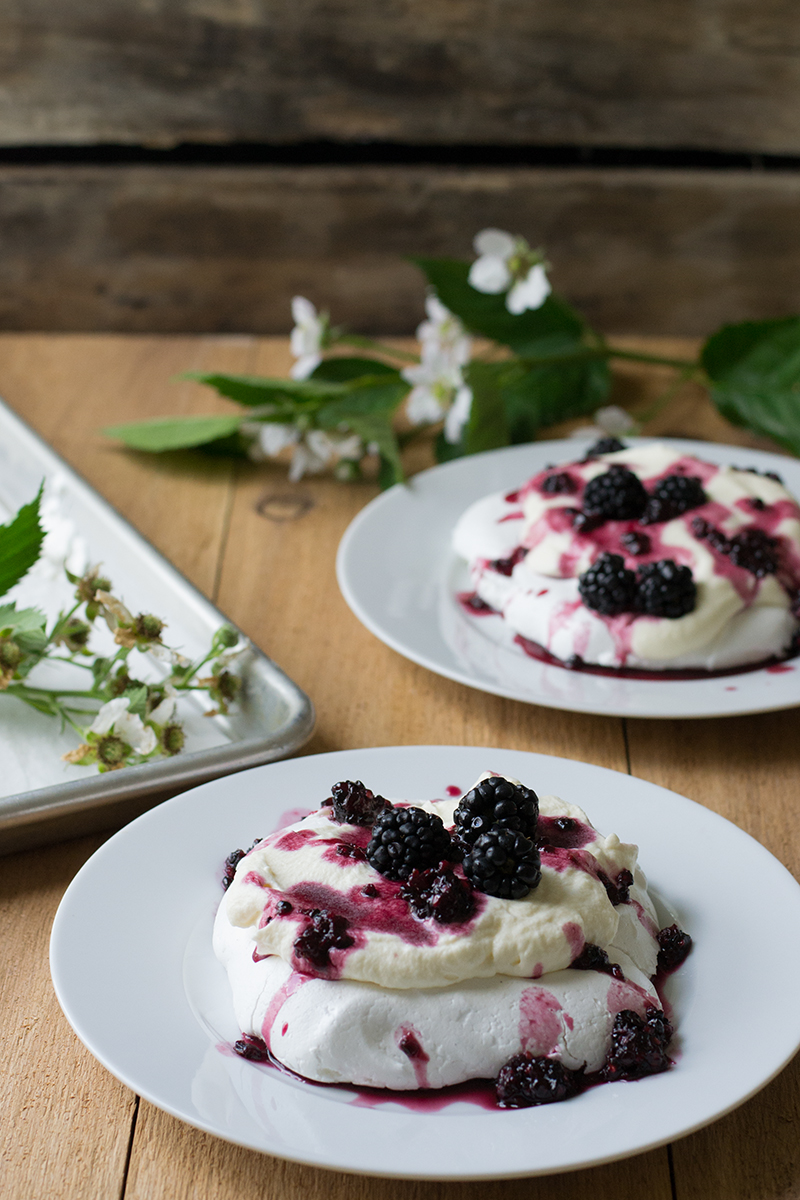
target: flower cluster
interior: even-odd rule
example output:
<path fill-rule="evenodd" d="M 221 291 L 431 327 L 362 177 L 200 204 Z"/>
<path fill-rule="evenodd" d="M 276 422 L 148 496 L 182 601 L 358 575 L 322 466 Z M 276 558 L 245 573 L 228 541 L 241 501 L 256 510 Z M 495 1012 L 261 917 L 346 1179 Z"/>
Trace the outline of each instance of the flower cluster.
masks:
<path fill-rule="evenodd" d="M 506 293 L 505 303 L 509 312 L 516 315 L 540 308 L 550 293 L 551 287 L 546 275 L 544 259 L 541 251 L 532 251 L 524 239 L 493 228 L 489 228 L 480 232 L 474 239 L 474 249 L 479 256 L 470 269 L 469 282 L 476 290 L 488 294 Z"/>
<path fill-rule="evenodd" d="M 177 755 L 184 747 L 186 734 L 177 712 L 180 697 L 196 690 L 207 694 L 215 706 L 207 715 L 226 713 L 242 691 L 242 680 L 236 668 L 249 644 L 227 625 L 215 632 L 209 651 L 194 663 L 163 642 L 164 622 L 151 612 L 134 615 L 112 591 L 110 581 L 94 566 L 79 576 L 65 572 L 75 588 L 73 607 L 58 614 L 49 630 L 44 614 L 34 608 L 18 609 L 13 603 L 0 606 L 0 690 L 45 714 L 56 716 L 81 738 L 79 746 L 63 755 L 66 762 L 83 766 L 95 765 L 102 773 L 159 757 Z M 50 664 L 67 663 L 84 669 L 91 677 L 91 686 L 83 689 L 38 686 L 30 674 L 44 661 Z M 92 652 L 90 642 L 98 620 L 103 620 L 113 635 L 113 652 L 105 655 Z M 143 669 L 149 661 L 162 673 L 157 682 L 132 675 L 134 651 Z M 212 675 L 200 679 L 200 671 L 210 665 Z"/>
<path fill-rule="evenodd" d="M 447 440 L 454 444 L 459 441 L 462 429 L 469 417 L 472 401 L 472 392 L 465 382 L 464 369 L 470 361 L 472 352 L 472 341 L 460 320 L 444 306 L 435 295 L 429 295 L 425 306 L 428 319 L 419 325 L 417 333 L 421 351 L 419 364 L 404 368 L 401 372 L 402 378 L 413 386 L 406 403 L 406 414 L 413 425 L 432 424 L 444 419 L 444 432 Z"/>

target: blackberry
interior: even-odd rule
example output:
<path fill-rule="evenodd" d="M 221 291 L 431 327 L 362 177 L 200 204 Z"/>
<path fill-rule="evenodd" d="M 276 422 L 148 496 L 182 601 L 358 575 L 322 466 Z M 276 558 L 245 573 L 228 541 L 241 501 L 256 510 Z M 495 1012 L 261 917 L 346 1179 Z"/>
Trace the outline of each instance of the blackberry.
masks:
<path fill-rule="evenodd" d="M 611 1044 L 603 1075 L 605 1081 L 633 1080 L 664 1071 L 671 1065 L 667 1050 L 673 1029 L 662 1010 L 650 1009 L 644 1019 L 632 1010 L 623 1010 L 615 1016 L 611 1037 Z"/>
<path fill-rule="evenodd" d="M 672 559 L 664 559 L 657 562 L 642 565 L 639 569 L 636 596 L 636 608 L 649 616 L 677 619 L 695 609 L 697 590 L 690 567 L 677 565 Z"/>
<path fill-rule="evenodd" d="M 636 577 L 633 571 L 625 568 L 623 557 L 603 552 L 579 578 L 579 591 L 585 606 L 606 616 L 615 616 L 627 611 L 633 611 L 636 597 Z"/>
<path fill-rule="evenodd" d="M 761 578 L 768 574 L 773 574 L 778 570 L 777 539 L 770 537 L 761 529 L 747 529 L 730 539 L 729 557 L 734 564 L 747 570 L 757 578 Z"/>
<path fill-rule="evenodd" d="M 607 952 L 597 945 L 590 943 L 585 943 L 580 955 L 570 963 L 570 969 L 595 971 L 609 975 L 619 980 L 623 980 L 624 976 L 620 967 L 610 962 Z"/>
<path fill-rule="evenodd" d="M 565 1067 L 558 1059 L 535 1057 L 527 1052 L 514 1055 L 501 1068 L 495 1083 L 497 1105 L 503 1108 L 521 1108 L 562 1101 L 576 1095 L 581 1088 L 582 1074 Z"/>
<path fill-rule="evenodd" d="M 699 477 L 674 474 L 661 479 L 655 486 L 648 500 L 643 514 L 640 519 L 642 524 L 651 524 L 668 521 L 707 502 L 707 497 Z"/>
<path fill-rule="evenodd" d="M 580 510 L 568 508 L 564 510 L 571 514 L 571 521 L 573 529 L 577 532 L 582 533 L 588 533 L 602 525 L 605 519 L 601 514 L 589 514 Z"/>
<path fill-rule="evenodd" d="M 605 454 L 613 453 L 622 450 L 627 449 L 627 446 L 617 438 L 612 436 L 610 437 L 601 438 L 592 445 L 586 452 L 584 461 Z"/>
<path fill-rule="evenodd" d="M 440 817 L 415 807 L 390 807 L 376 818 L 371 839 L 367 848 L 367 857 L 372 867 L 389 879 L 406 880 L 413 870 L 424 870 L 450 858 L 451 839 Z"/>
<path fill-rule="evenodd" d="M 651 538 L 646 534 L 635 531 L 631 531 L 622 535 L 620 539 L 621 544 L 628 554 L 632 556 L 639 556 L 649 553 L 651 548 Z"/>
<path fill-rule="evenodd" d="M 354 938 L 347 933 L 349 923 L 346 918 L 322 909 L 313 909 L 306 912 L 309 919 L 307 926 L 294 942 L 295 955 L 308 961 L 318 968 L 324 968 L 331 965 L 330 953 L 331 949 L 346 949 L 354 944 Z"/>
<path fill-rule="evenodd" d="M 258 1062 L 266 1062 L 270 1056 L 265 1042 L 260 1038 L 254 1035 L 243 1034 L 241 1038 L 234 1043 L 234 1051 L 242 1057 L 248 1060 Z"/>
<path fill-rule="evenodd" d="M 492 561 L 490 565 L 497 572 L 503 575 L 507 576 L 511 575 L 515 566 L 527 556 L 528 549 L 519 545 L 510 556 Z"/>
<path fill-rule="evenodd" d="M 257 846 L 264 839 L 256 838 L 252 845 L 246 851 L 242 849 L 237 849 L 231 852 L 225 859 L 222 880 L 222 885 L 223 891 L 226 891 L 233 881 L 238 863 Z"/>
<path fill-rule="evenodd" d="M 522 899 L 539 884 L 541 878 L 540 855 L 533 842 L 521 833 L 500 827 L 496 827 L 480 835 L 465 856 L 463 866 L 464 872 L 475 890 L 504 899 Z"/>
<path fill-rule="evenodd" d="M 680 929 L 676 924 L 661 929 L 658 934 L 659 950 L 656 969 L 664 973 L 670 973 L 678 968 L 685 960 L 691 950 L 693 943 L 691 936 Z"/>
<path fill-rule="evenodd" d="M 432 918 L 440 924 L 456 924 L 465 922 L 473 912 L 474 900 L 471 886 L 467 881 L 461 879 L 449 868 L 436 869 L 430 868 L 424 871 L 414 870 L 400 889 L 400 896 L 407 901 L 414 915 L 421 919 Z"/>
<path fill-rule="evenodd" d="M 553 495 L 566 494 L 574 494 L 577 490 L 577 485 L 571 476 L 566 472 L 560 472 L 547 476 L 541 483 L 539 489 L 543 494 Z"/>
<path fill-rule="evenodd" d="M 748 529 L 729 537 L 702 518 L 695 518 L 692 522 L 692 529 L 697 539 L 706 540 L 714 551 L 728 556 L 733 564 L 749 571 L 758 578 L 775 573 L 779 567 L 778 548 L 778 539 L 770 537 L 764 532 L 756 528 Z"/>
<path fill-rule="evenodd" d="M 336 822 L 370 827 L 374 822 L 376 816 L 387 807 L 388 802 L 382 796 L 375 796 L 371 790 L 367 789 L 361 781 L 351 781 L 347 780 L 336 783 L 332 786 L 330 803 L 333 809 L 333 818 Z"/>
<path fill-rule="evenodd" d="M 598 873 L 598 878 L 605 888 L 608 898 L 614 907 L 630 902 L 629 890 L 634 881 L 632 873 L 626 869 L 622 869 L 613 881 L 601 869 Z"/>
<path fill-rule="evenodd" d="M 744 472 L 752 473 L 772 480 L 782 485 L 783 485 L 783 479 L 778 473 L 769 471 L 761 471 L 756 468 L 751 466 L 747 467 L 740 467 L 732 467 L 731 469 Z"/>
<path fill-rule="evenodd" d="M 612 465 L 607 471 L 591 479 L 584 489 L 582 506 L 584 511 L 590 515 L 597 514 L 607 519 L 622 520 L 640 517 L 644 511 L 648 500 L 647 492 L 638 477 L 628 469 L 619 465 Z"/>
<path fill-rule="evenodd" d="M 535 792 L 521 785 L 514 784 L 500 776 L 492 776 L 480 782 L 462 797 L 455 811 L 454 817 L 457 834 L 465 843 L 472 844 L 481 835 L 493 827 L 500 827 L 521 833 L 530 838 L 534 838 L 538 817 L 538 798 Z"/>

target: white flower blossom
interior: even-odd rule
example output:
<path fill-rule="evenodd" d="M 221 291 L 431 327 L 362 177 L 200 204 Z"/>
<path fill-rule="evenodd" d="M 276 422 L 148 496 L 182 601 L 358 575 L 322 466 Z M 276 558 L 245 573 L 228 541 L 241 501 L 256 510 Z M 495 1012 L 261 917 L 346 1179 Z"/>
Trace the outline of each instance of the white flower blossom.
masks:
<path fill-rule="evenodd" d="M 500 230 L 489 228 L 480 232 L 474 239 L 474 248 L 479 257 L 471 266 L 468 278 L 470 285 L 479 291 L 488 294 L 507 292 L 506 307 L 512 313 L 519 316 L 523 311 L 539 309 L 552 290 L 540 254 L 531 250 L 526 241 Z"/>
<path fill-rule="evenodd" d="M 101 736 L 112 733 L 130 746 L 132 750 L 144 756 L 148 755 L 156 748 L 157 740 L 154 732 L 150 727 L 145 726 L 139 715 L 128 713 L 129 697 L 118 697 L 108 702 L 101 707 L 89 731 Z"/>
<path fill-rule="evenodd" d="M 403 369 L 401 374 L 405 381 L 414 385 L 406 403 L 406 414 L 413 424 L 434 423 L 445 416 L 458 393 L 465 385 L 462 368 L 470 361 L 472 343 L 460 320 L 446 308 L 436 296 L 429 296 L 426 301 L 427 319 L 416 329 L 421 348 L 421 363 Z"/>
<path fill-rule="evenodd" d="M 296 380 L 307 379 L 322 360 L 321 351 L 324 347 L 328 330 L 328 317 L 324 314 L 319 314 L 313 304 L 302 296 L 295 296 L 291 303 L 292 314 L 295 324 L 290 337 L 291 350 L 297 360 L 291 369 L 291 377 Z"/>
<path fill-rule="evenodd" d="M 594 424 L 590 426 L 585 426 L 573 431 L 571 436 L 580 438 L 621 437 L 628 435 L 634 435 L 639 432 L 639 426 L 635 419 L 627 411 L 616 405 L 612 405 L 598 409 L 593 415 Z"/>
<path fill-rule="evenodd" d="M 158 725 L 163 725 L 168 723 L 174 716 L 177 704 L 176 697 L 173 695 L 167 694 L 164 698 L 152 711 L 150 715 L 149 720 Z"/>
<path fill-rule="evenodd" d="M 311 429 L 306 432 L 302 440 L 298 442 L 294 451 L 289 472 L 289 479 L 296 482 L 305 474 L 319 473 L 330 463 L 337 460 L 359 460 L 364 453 L 364 444 L 357 435 L 337 436 L 318 429 Z"/>
<path fill-rule="evenodd" d="M 453 445 L 460 441 L 463 429 L 469 419 L 473 398 L 471 389 L 463 385 L 456 394 L 455 400 L 446 414 L 444 428 L 444 439 Z"/>

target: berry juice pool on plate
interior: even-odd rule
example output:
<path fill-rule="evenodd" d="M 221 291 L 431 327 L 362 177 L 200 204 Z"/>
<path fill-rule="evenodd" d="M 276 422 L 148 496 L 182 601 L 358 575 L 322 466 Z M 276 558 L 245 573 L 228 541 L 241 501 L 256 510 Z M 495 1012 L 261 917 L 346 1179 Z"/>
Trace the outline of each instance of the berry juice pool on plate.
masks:
<path fill-rule="evenodd" d="M 637 1079 L 669 1069 L 672 1025 L 659 997 L 658 980 L 683 962 L 692 941 L 674 925 L 660 930 L 634 846 L 596 832 L 583 810 L 552 796 L 540 796 L 516 780 L 488 772 L 461 799 L 391 803 L 354 780 L 339 781 L 317 811 L 229 858 L 224 879 L 226 890 L 215 924 L 214 949 L 227 970 L 242 1037 L 235 1047 L 244 1058 L 274 1061 L 307 1080 L 403 1092 L 451 1087 L 491 1079 L 494 1104 L 514 1109 L 566 1099 L 599 1082 Z"/>
<path fill-rule="evenodd" d="M 800 508 L 776 475 L 745 468 L 718 466 L 659 442 L 627 447 L 610 438 L 594 445 L 580 461 L 543 469 L 517 490 L 491 495 L 471 505 L 458 521 L 453 539 L 456 552 L 469 563 L 473 590 L 459 597 L 465 610 L 476 618 L 500 613 L 526 652 L 549 663 L 647 677 L 698 677 L 776 662 L 795 653 L 800 607 Z"/>

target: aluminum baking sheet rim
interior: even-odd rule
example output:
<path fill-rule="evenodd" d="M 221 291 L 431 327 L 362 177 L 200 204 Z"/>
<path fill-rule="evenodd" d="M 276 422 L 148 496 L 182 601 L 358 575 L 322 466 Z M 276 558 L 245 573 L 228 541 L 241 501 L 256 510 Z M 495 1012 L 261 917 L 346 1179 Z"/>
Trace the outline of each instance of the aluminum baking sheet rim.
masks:
<path fill-rule="evenodd" d="M 298 749 L 309 739 L 315 724 L 314 708 L 308 696 L 265 653 L 251 644 L 252 659 L 247 677 L 255 677 L 288 707 L 287 716 L 279 726 L 262 737 L 244 737 L 216 747 L 107 773 L 0 797 L 0 855 L 3 834 L 35 825 L 40 830 L 47 821 L 93 810 L 108 810 L 127 801 L 146 801 L 148 797 L 163 797 L 228 773 L 233 773 L 284 757 Z M 171 563 L 144 536 L 62 458 L 0 398 L 0 427 L 4 437 L 13 440 L 39 461 L 43 477 L 59 473 L 73 490 L 98 508 L 149 556 L 154 566 L 184 590 L 195 608 L 215 622 L 233 624 Z M 111 817 L 100 827 L 111 827 Z"/>

